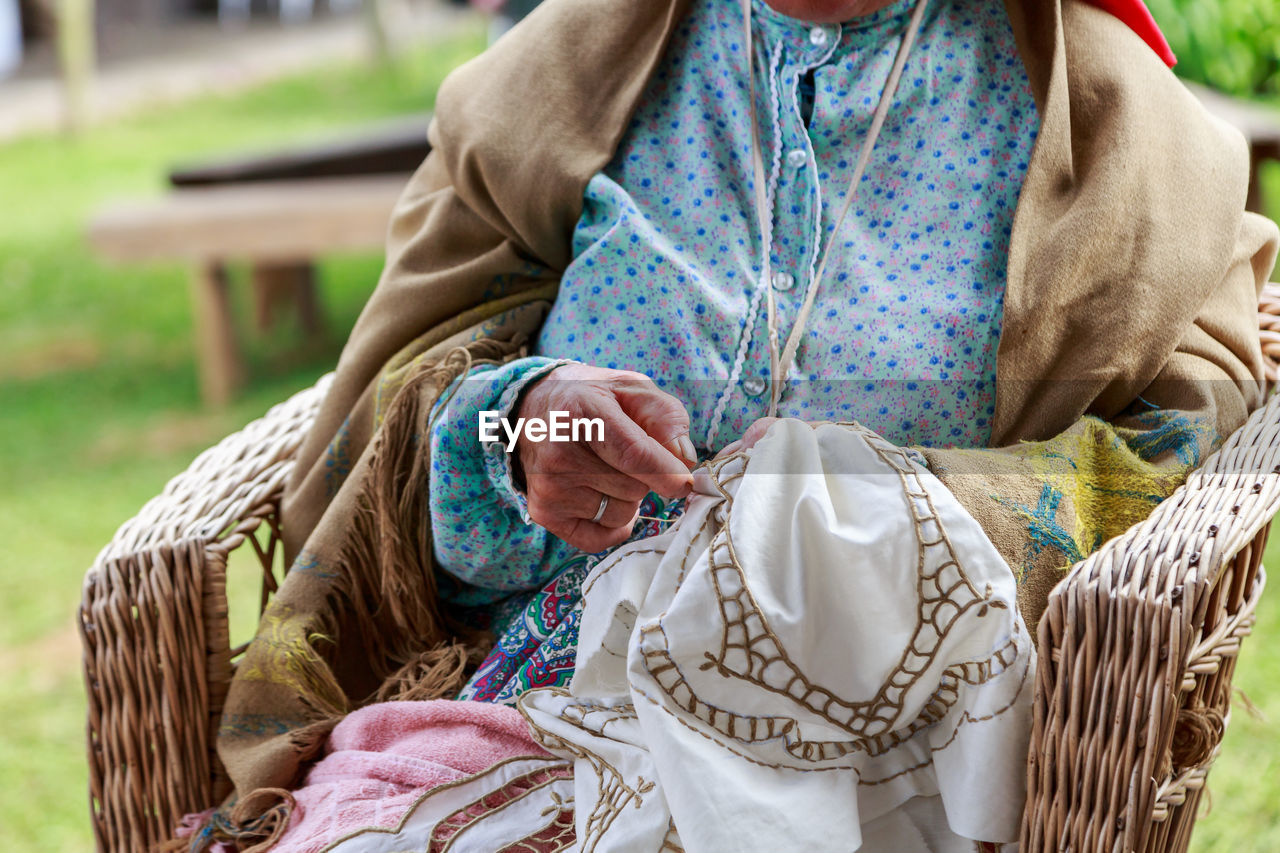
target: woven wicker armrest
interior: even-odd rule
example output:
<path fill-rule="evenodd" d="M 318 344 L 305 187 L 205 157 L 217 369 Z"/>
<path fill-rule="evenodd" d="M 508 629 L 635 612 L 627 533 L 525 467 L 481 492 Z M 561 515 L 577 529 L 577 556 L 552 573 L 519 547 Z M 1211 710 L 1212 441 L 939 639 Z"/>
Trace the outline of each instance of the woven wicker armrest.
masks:
<path fill-rule="evenodd" d="M 225 776 L 215 754 L 213 738 L 232 670 L 225 581 L 228 552 L 248 542 L 265 568 L 266 590 L 275 584 L 270 572 L 278 537 L 278 505 L 298 447 L 311 424 L 330 379 L 326 377 L 203 453 L 115 534 L 85 577 L 80 617 L 88 707 L 90 806 L 98 849 L 141 851 L 169 837 L 182 814 L 204 809 L 227 794 Z"/>
<path fill-rule="evenodd" d="M 1077 565 L 1052 594 L 1039 630 L 1039 660 L 1022 851 L 1182 851 L 1188 846 L 1200 793 L 1229 719 L 1231 679 L 1241 638 L 1249 633 L 1265 578 L 1261 563 L 1269 523 L 1280 507 L 1280 396 L 1275 396 L 1148 518 Z"/>
<path fill-rule="evenodd" d="M 1280 397 L 1275 397 L 1148 519 L 1076 566 L 1053 594 L 1039 630 L 1039 660 L 1022 850 L 1186 850 L 1199 796 L 1228 719 L 1230 682 L 1241 637 L 1248 633 L 1264 579 L 1260 564 L 1268 522 L 1280 507 Z M 306 434 L 330 381 L 327 377 L 204 453 L 117 532 L 86 575 L 80 614 L 88 711 L 90 810 L 99 850 L 139 851 L 167 838 L 181 816 L 220 802 L 230 788 L 213 745 L 237 650 L 229 648 L 225 581 L 228 554 L 243 545 L 264 567 L 264 597 L 275 589 L 271 569 L 278 543 L 279 503 L 298 446 Z M 1259 323 L 1272 382 L 1280 354 L 1280 289 L 1271 286 L 1260 301 Z"/>

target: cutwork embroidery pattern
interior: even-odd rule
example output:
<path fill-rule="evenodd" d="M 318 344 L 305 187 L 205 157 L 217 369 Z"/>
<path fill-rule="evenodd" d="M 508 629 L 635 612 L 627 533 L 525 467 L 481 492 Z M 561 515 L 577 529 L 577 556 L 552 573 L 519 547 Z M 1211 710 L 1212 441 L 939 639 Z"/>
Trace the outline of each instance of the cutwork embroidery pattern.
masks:
<path fill-rule="evenodd" d="M 962 615 L 975 608 L 983 618 L 990 608 L 1007 609 L 1005 602 L 994 599 L 989 585 L 981 592 L 971 584 L 946 534 L 931 498 L 906 452 L 859 425 L 848 425 L 898 474 L 917 537 L 917 621 L 911 641 L 893 673 L 871 701 L 855 702 L 842 698 L 808 678 L 791 659 L 749 590 L 747 577 L 737 557 L 728 521 L 735 499 L 727 485 L 743 475 L 747 457 L 738 454 L 712 464 L 712 478 L 725 501 L 714 511 L 718 528 L 709 553 L 709 567 L 724 629 L 718 653 L 705 652 L 706 661 L 699 667 L 791 698 L 797 705 L 849 733 L 851 741 L 821 742 L 799 740 L 797 719 L 784 717 L 753 717 L 715 707 L 698 697 L 672 656 L 662 622 L 640 629 L 640 646 L 647 671 L 676 705 L 729 739 L 745 744 L 784 737 L 788 754 L 804 762 L 824 762 L 861 750 L 878 756 L 943 718 L 958 698 L 959 683 L 980 684 L 1005 671 L 1017 657 L 1017 634 L 987 659 L 950 665 L 924 712 L 914 720 L 901 720 L 903 698 L 933 661 L 946 636 Z M 687 554 L 680 581 L 687 573 Z"/>
<path fill-rule="evenodd" d="M 561 756 L 567 756 L 574 760 L 575 773 L 582 773 L 584 761 L 595 775 L 599 794 L 595 806 L 586 819 L 585 831 L 579 841 L 583 853 L 591 853 L 625 807 L 630 806 L 638 807 L 655 786 L 654 781 L 638 776 L 629 784 L 623 772 L 599 755 L 578 744 L 565 740 L 535 724 L 522 703 L 517 706 L 528 722 L 536 740 L 547 750 Z M 576 702 L 563 709 L 566 720 L 583 730 L 599 736 L 609 724 L 623 720 L 632 721 L 636 718 L 634 706 L 628 703 L 609 706 L 588 702 Z M 568 691 L 561 688 L 545 688 L 544 692 L 573 701 Z"/>
<path fill-rule="evenodd" d="M 572 769 L 564 765 L 554 765 L 547 767 L 539 768 L 515 778 L 496 790 L 488 793 L 443 819 L 433 828 L 426 853 L 447 853 L 452 849 L 454 840 L 468 828 L 514 802 L 560 779 L 571 778 Z M 513 850 L 525 849 L 543 851 L 556 851 L 564 849 L 568 845 L 556 846 L 521 847 L 511 846 Z M 548 827 L 544 828 L 519 843 L 523 844 L 544 833 Z M 557 838 L 561 833 L 553 833 L 551 839 Z M 572 809 L 569 820 L 572 827 Z"/>
<path fill-rule="evenodd" d="M 866 792 L 868 810 L 891 809 L 905 797 L 949 791 L 948 808 L 981 809 L 961 767 L 980 763 L 993 782 L 992 795 L 1013 804 L 1026 760 L 1007 761 L 1020 734 L 1034 672 L 1030 640 L 1013 606 L 1014 577 L 976 524 L 909 454 L 855 423 L 812 429 L 791 423 L 778 443 L 714 460 L 699 473 L 698 499 L 669 533 L 606 557 L 582 585 L 586 601 L 576 680 L 568 690 L 532 691 L 520 704 L 544 748 L 575 761 L 582 850 L 624 849 L 640 833 L 644 850 L 681 849 L 667 796 L 700 797 L 673 775 L 703 763 L 724 779 L 736 777 L 735 761 L 755 788 L 748 802 L 801 785 L 822 803 L 826 778 L 834 791 Z M 849 639 L 860 643 L 847 659 L 815 638 L 814 620 L 854 620 Z M 767 478 L 819 459 L 821 475 L 773 486 Z M 978 821 L 997 837 L 1011 833 L 1001 812 Z M 802 531 L 829 518 L 831 539 L 811 540 Z M 832 480 L 848 458 L 857 462 L 857 479 Z M 704 807 L 733 809 L 733 796 L 711 795 Z M 789 572 L 813 572 L 812 580 L 796 586 Z M 700 840 L 734 836 L 698 827 Z M 859 542 L 882 542 L 884 551 L 867 552 Z M 892 643 L 876 644 L 881 629 Z"/>

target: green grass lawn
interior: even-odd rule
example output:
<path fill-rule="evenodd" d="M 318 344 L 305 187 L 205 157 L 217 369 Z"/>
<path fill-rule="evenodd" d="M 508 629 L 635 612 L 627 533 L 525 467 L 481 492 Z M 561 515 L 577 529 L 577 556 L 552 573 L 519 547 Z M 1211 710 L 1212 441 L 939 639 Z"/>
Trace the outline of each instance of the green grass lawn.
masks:
<path fill-rule="evenodd" d="M 1280 737 L 1276 727 L 1280 719 L 1280 595 L 1269 589 L 1259 606 L 1259 620 L 1253 636 L 1244 643 L 1233 685 L 1258 709 L 1255 716 L 1237 698 L 1221 755 L 1209 777 L 1209 809 L 1197 824 L 1191 849 L 1200 853 L 1272 853 L 1280 850 Z M 1280 567 L 1280 536 L 1273 536 L 1264 559 L 1268 567 Z"/>
<path fill-rule="evenodd" d="M 296 329 L 286 329 L 268 341 L 250 334 L 247 345 L 252 381 L 245 394 L 225 412 L 208 412 L 198 403 L 186 275 L 180 266 L 110 267 L 95 260 L 82 239 L 85 220 L 97 207 L 115 198 L 160 193 L 168 166 L 206 156 L 321 136 L 377 118 L 424 111 L 445 71 L 483 46 L 480 26 L 466 36 L 418 53 L 393 71 L 344 66 L 274 83 L 240 96 L 209 98 L 98 128 L 81 140 L 41 137 L 0 146 L 0 451 L 0 815 L 0 835 L 5 850 L 78 851 L 90 848 L 83 748 L 84 711 L 74 619 L 83 572 L 116 528 L 200 450 L 331 368 L 339 345 L 376 280 L 378 257 L 331 258 L 321 268 L 322 299 L 333 341 L 329 348 L 304 347 Z M 1214 808 L 1198 829 L 1197 849 L 1205 851 L 1280 851 L 1280 740 L 1269 726 L 1237 711 L 1223 757 L 1212 779 Z M 1237 682 L 1270 720 L 1280 720 L 1280 608 L 1264 601 L 1257 636 L 1247 644 Z M 245 329 L 248 305 L 239 305 Z"/>

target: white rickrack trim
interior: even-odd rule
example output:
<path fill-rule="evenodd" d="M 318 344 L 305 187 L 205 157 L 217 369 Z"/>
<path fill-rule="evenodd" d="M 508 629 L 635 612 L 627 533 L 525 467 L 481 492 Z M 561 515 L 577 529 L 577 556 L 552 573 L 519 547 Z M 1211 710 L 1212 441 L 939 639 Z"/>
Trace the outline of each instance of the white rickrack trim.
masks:
<path fill-rule="evenodd" d="M 775 46 L 769 65 L 769 89 L 772 107 L 773 151 L 769 176 L 766 185 L 766 195 L 768 202 L 768 210 L 772 212 L 775 208 L 782 163 L 782 131 L 780 119 L 781 107 L 781 97 L 778 85 L 781 69 L 784 45 L 780 40 Z M 772 242 L 772 221 L 770 227 L 770 245 Z"/>
<path fill-rule="evenodd" d="M 750 303 L 740 336 L 736 354 L 727 383 L 718 398 L 708 426 L 705 444 L 707 451 L 714 453 L 717 449 L 715 440 L 724 418 L 730 398 L 739 383 L 747 354 L 751 345 L 762 298 L 768 293 L 772 312 L 772 298 L 770 278 L 770 259 L 772 247 L 772 226 L 771 215 L 767 221 L 761 216 L 760 225 L 764 252 L 760 277 Z M 774 150 L 766 190 L 769 211 L 773 210 L 773 200 L 776 196 L 776 185 L 780 175 L 781 135 L 778 115 L 780 108 L 776 77 L 782 56 L 782 43 L 778 42 L 767 67 L 771 82 L 770 93 L 774 123 Z M 750 75 L 754 77 L 754 57 L 749 51 Z M 770 316 L 768 324 L 772 335 L 776 326 Z M 776 341 L 770 340 L 770 352 L 776 351 Z M 749 97 L 754 97 L 754 86 L 749 86 Z"/>
<path fill-rule="evenodd" d="M 929 0 L 917 0 L 912 16 L 903 35 L 893 64 L 862 147 L 840 210 L 836 217 L 831 236 L 822 252 L 818 265 L 795 320 L 785 346 L 779 355 L 771 336 L 772 398 L 769 415 L 776 415 L 781 389 L 785 385 L 789 371 L 805 331 L 823 277 L 841 228 L 852 206 L 879 134 L 898 88 L 909 53 L 921 26 Z M 753 151 L 758 149 L 758 140 L 754 140 Z"/>

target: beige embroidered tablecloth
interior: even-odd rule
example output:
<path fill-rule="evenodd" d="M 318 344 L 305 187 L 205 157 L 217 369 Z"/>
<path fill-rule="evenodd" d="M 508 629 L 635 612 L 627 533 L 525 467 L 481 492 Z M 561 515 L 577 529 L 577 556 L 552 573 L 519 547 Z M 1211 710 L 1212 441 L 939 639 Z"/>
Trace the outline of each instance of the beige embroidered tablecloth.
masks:
<path fill-rule="evenodd" d="M 1015 578 L 982 531 L 942 484 L 901 450 L 860 426 L 781 421 L 752 449 L 700 468 L 685 516 L 665 534 L 624 547 L 598 566 L 587 580 L 576 674 L 570 690 L 546 689 L 527 693 L 520 705 L 545 747 L 574 760 L 578 842 L 582 851 L 869 850 L 975 850 L 974 841 L 1014 841 L 1022 806 L 1034 663 L 1033 645 L 1015 606 Z"/>

